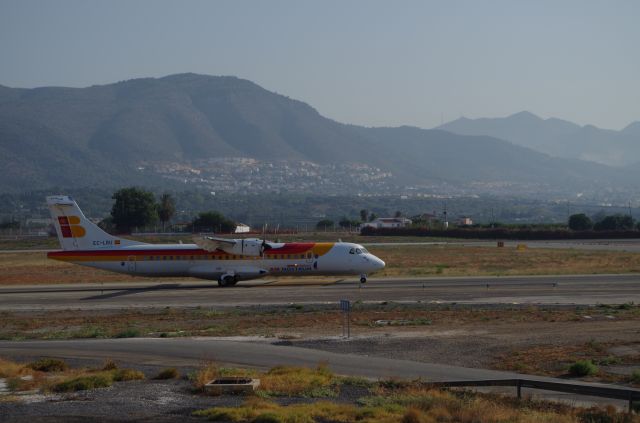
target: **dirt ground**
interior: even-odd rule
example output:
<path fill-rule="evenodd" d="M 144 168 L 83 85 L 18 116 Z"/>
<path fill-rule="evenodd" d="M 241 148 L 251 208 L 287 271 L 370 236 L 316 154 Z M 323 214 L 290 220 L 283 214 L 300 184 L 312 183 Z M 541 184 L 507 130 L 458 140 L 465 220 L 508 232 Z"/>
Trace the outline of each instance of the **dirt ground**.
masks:
<path fill-rule="evenodd" d="M 592 360 L 600 370 L 590 379 L 627 384 L 634 370 L 640 370 L 640 306 L 630 304 L 589 307 L 561 306 L 514 306 L 506 305 L 484 306 L 420 304 L 406 305 L 383 303 L 375 305 L 355 305 L 351 317 L 351 340 L 342 339 L 342 315 L 337 311 L 320 306 L 253 307 L 219 310 L 205 308 L 125 310 L 38 312 L 3 312 L 0 338 L 10 340 L 121 337 L 230 336 L 257 336 L 292 345 L 341 352 L 481 368 L 489 368 L 552 376 L 565 376 L 569 366 L 578 360 Z"/>

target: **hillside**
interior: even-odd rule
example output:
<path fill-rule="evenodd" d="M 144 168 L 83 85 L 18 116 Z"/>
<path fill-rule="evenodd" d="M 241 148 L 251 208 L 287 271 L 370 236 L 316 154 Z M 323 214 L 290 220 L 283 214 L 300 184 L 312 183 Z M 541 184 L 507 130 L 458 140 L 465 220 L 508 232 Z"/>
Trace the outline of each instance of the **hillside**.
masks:
<path fill-rule="evenodd" d="M 640 122 L 634 122 L 621 131 L 617 131 L 598 128 L 592 125 L 580 126 L 573 123 L 555 118 L 543 119 L 529 112 L 522 112 L 503 118 L 485 118 L 475 119 L 461 118 L 437 127 L 439 129 L 463 135 L 484 135 L 510 141 L 518 145 L 533 149 L 553 156 L 592 161 L 613 166 L 625 166 L 633 163 L 640 162 Z"/>
<path fill-rule="evenodd" d="M 393 174 L 392 182 L 399 185 L 447 182 L 456 183 L 480 182 L 491 183 L 561 184 L 569 187 L 613 184 L 622 177 L 620 172 L 588 162 L 556 159 L 490 136 L 464 136 L 442 131 L 404 127 L 396 128 L 367 128 L 344 124 L 325 118 L 307 104 L 270 92 L 247 80 L 191 74 L 180 74 L 159 78 L 144 78 L 85 88 L 50 87 L 31 89 L 0 88 L 0 193 L 57 187 L 64 189 L 91 186 L 114 187 L 126 184 L 164 185 L 170 182 L 142 169 L 150 163 L 191 163 L 198 160 L 231 157 L 246 157 L 269 161 L 305 161 L 326 165 L 341 163 L 363 163 Z"/>

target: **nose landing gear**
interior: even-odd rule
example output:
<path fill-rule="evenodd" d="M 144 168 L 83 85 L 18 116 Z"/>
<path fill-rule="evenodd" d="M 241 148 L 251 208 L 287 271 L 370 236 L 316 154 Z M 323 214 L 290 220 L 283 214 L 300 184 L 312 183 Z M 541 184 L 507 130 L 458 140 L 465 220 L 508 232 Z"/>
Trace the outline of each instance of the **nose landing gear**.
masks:
<path fill-rule="evenodd" d="M 365 283 L 367 282 L 367 278 L 366 274 L 362 274 L 361 276 L 360 274 L 360 283 L 364 284 Z"/>

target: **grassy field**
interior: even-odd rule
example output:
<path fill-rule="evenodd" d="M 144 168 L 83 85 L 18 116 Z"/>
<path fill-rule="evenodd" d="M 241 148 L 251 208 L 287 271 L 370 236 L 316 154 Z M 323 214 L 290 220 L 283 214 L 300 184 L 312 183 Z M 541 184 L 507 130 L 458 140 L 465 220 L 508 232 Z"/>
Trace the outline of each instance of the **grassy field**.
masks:
<path fill-rule="evenodd" d="M 481 275 L 486 276 L 566 274 L 631 273 L 640 272 L 640 253 L 633 253 L 613 251 L 594 251 L 571 249 L 528 249 L 520 251 L 513 247 L 498 248 L 451 245 L 418 245 L 414 246 L 382 246 L 368 248 L 371 252 L 377 255 L 385 261 L 387 266 L 378 276 L 470 276 Z"/>
<path fill-rule="evenodd" d="M 105 338 L 124 337 L 229 336 L 266 336 L 287 338 L 293 333 L 303 333 L 315 335 L 334 334 L 340 330 L 343 316 L 340 311 L 331 306 L 304 306 L 295 304 L 290 306 L 278 306 L 263 308 L 253 307 L 221 310 L 212 308 L 156 308 L 141 310 L 78 310 L 58 311 L 54 314 L 44 311 L 0 312 L 3 324 L 0 328 L 0 339 L 12 340 L 35 339 Z M 529 306 L 497 307 L 434 305 L 368 304 L 355 303 L 352 314 L 352 324 L 358 331 L 373 334 L 387 332 L 387 328 L 374 322 L 379 321 L 397 322 L 398 326 L 408 329 L 427 326 L 434 329 L 457 327 L 479 323 L 498 322 L 505 324 L 517 324 L 543 322 L 557 325 L 566 322 L 582 321 L 585 314 L 596 320 L 601 320 L 607 316 L 615 316 L 615 322 L 640 321 L 640 306 L 628 304 L 612 307 L 603 306 L 585 307 L 564 307 L 558 308 Z"/>
<path fill-rule="evenodd" d="M 572 274 L 632 273 L 640 271 L 640 253 L 559 249 L 531 249 L 519 251 L 515 248 L 478 247 L 455 245 L 401 245 L 397 246 L 374 246 L 369 249 L 386 262 L 387 266 L 382 272 L 377 273 L 375 277 L 484 276 Z M 49 260 L 43 252 L 0 253 L 0 285 L 93 282 L 142 281 L 146 278 L 125 275 Z"/>

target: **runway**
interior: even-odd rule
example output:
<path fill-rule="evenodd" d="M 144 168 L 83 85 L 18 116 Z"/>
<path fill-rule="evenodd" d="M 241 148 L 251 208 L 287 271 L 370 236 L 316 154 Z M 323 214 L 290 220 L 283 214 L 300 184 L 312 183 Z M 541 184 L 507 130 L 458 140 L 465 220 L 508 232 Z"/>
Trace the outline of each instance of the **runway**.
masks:
<path fill-rule="evenodd" d="M 182 307 L 211 306 L 224 307 L 261 305 L 318 304 L 336 303 L 343 299 L 366 302 L 407 302 L 485 304 L 574 304 L 579 305 L 635 303 L 640 302 L 640 274 L 620 275 L 525 276 L 511 277 L 463 277 L 427 278 L 371 279 L 363 286 L 353 279 L 316 281 L 303 279 L 283 281 L 263 280 L 243 282 L 234 287 L 220 288 L 214 283 L 205 281 L 196 281 L 192 283 L 174 282 L 158 279 L 137 283 L 12 286 L 0 288 L 0 311 L 35 310 L 140 308 L 157 307 Z"/>

